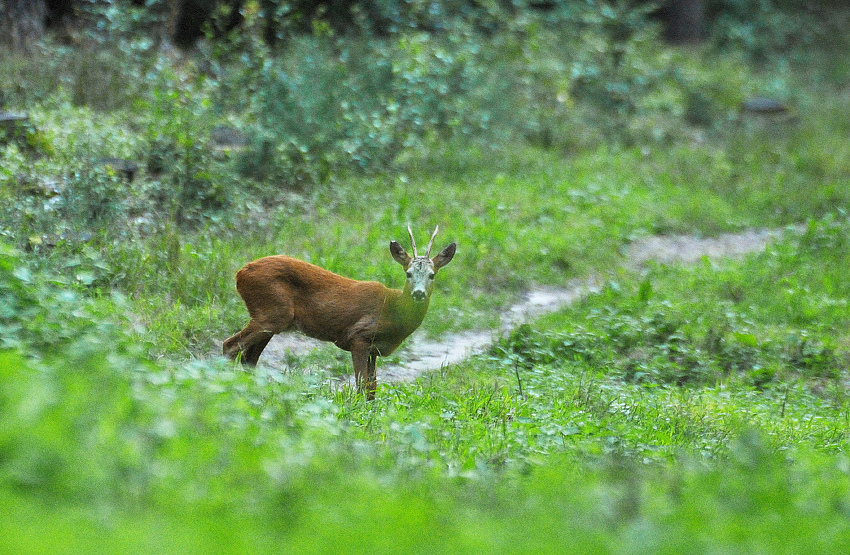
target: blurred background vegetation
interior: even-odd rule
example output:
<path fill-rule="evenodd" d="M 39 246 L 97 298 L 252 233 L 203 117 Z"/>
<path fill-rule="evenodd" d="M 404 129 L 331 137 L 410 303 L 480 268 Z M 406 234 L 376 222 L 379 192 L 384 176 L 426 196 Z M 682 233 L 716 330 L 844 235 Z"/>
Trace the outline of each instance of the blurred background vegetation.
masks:
<path fill-rule="evenodd" d="M 511 2 L 440 1 L 310 2 L 154 0 L 129 2 L 7 2 L 2 3 L 6 43 L 19 55 L 5 56 L 0 106 L 21 111 L 46 98 L 101 112 L 122 111 L 127 124 L 142 131 L 135 145 L 79 144 L 76 149 L 91 157 L 130 157 L 155 176 L 163 173 L 180 194 L 181 217 L 221 208 L 240 192 L 268 183 L 299 190 L 345 172 L 372 174 L 409 168 L 424 156 L 464 141 L 490 151 L 532 145 L 567 153 L 604 143 L 669 145 L 730 122 L 746 99 L 759 94 L 777 95 L 782 103 L 795 99 L 777 82 L 773 91 L 753 82 L 749 67 L 781 69 L 783 64 L 804 63 L 800 58 L 814 42 L 842 47 L 844 16 L 830 1 L 758 0 L 672 0 L 666 3 L 573 1 Z M 236 142 L 239 183 L 222 184 L 211 149 L 201 142 Z M 32 131 L 29 149 L 50 151 L 50 140 Z M 664 38 L 696 45 L 685 52 L 665 46 Z M 834 72 L 844 71 L 846 63 L 836 58 Z"/>
<path fill-rule="evenodd" d="M 813 42 L 843 46 L 842 20 L 828 2 L 795 2 L 791 0 L 681 0 L 662 5 L 648 2 L 474 2 L 458 1 L 202 2 L 172 0 L 124 2 L 7 2 L 3 14 L 6 41 L 19 55 L 5 56 L 0 106 L 21 111 L 44 98 L 59 97 L 75 106 L 101 111 L 129 110 L 133 125 L 149 127 L 134 152 L 116 152 L 105 144 L 85 145 L 91 155 L 134 155 L 154 175 L 167 167 L 185 196 L 181 203 L 200 210 L 220 207 L 226 195 L 195 169 L 212 167 L 198 143 L 203 140 L 235 141 L 246 149 L 237 157 L 241 177 L 247 181 L 271 179 L 294 189 L 325 180 L 341 171 L 375 173 L 404 166 L 438 146 L 463 140 L 494 150 L 528 144 L 568 152 L 605 142 L 666 144 L 727 121 L 746 98 L 758 93 L 779 93 L 785 102 L 790 92 L 757 90 L 743 64 L 749 61 L 775 68 L 795 61 Z M 692 43 L 709 41 L 704 48 L 721 67 L 695 67 L 691 57 L 662 44 L 664 34 Z M 31 137 L 31 148 L 49 149 L 49 140 Z"/>
<path fill-rule="evenodd" d="M 338 192 L 357 179 L 413 179 L 440 175 L 463 179 L 528 166 L 538 159 L 565 160 L 603 149 L 655 152 L 687 146 L 666 168 L 674 183 L 755 196 L 740 183 L 741 169 L 753 164 L 805 170 L 806 179 L 839 176 L 844 168 L 811 149 L 802 155 L 785 155 L 828 125 L 840 135 L 848 123 L 829 117 L 844 96 L 847 9 L 830 0 L 673 0 L 664 3 L 587 1 L 493 2 L 461 1 L 198 2 L 191 0 L 32 2 L 5 0 L 0 5 L 5 52 L 0 64 L 0 110 L 26 119 L 5 123 L 0 190 L 3 219 L 0 235 L 21 250 L 43 255 L 58 245 L 74 252 L 133 237 L 158 237 L 164 264 L 178 260 L 180 238 L 205 227 L 260 235 L 271 219 L 260 214 L 302 213 L 331 187 Z M 785 224 L 829 209 L 847 196 L 836 187 L 811 195 L 800 182 L 783 208 L 753 224 Z M 702 157 L 713 173 L 707 178 L 678 161 L 687 156 Z M 753 134 L 770 135 L 787 146 L 750 141 Z M 674 230 L 678 224 L 658 222 L 656 230 Z M 820 151 L 844 148 L 836 141 Z"/>

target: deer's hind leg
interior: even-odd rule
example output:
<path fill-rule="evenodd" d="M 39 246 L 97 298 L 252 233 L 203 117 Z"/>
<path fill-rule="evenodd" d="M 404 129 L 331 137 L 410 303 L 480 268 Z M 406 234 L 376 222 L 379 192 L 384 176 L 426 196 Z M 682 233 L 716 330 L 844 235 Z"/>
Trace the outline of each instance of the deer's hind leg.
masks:
<path fill-rule="evenodd" d="M 243 351 L 243 359 L 245 365 L 252 366 L 256 366 L 259 357 L 272 338 L 273 334 L 268 333 Z"/>
<path fill-rule="evenodd" d="M 223 345 L 223 354 L 231 359 L 236 359 L 241 355 L 240 361 L 244 364 L 251 366 L 256 365 L 260 355 L 270 340 L 274 333 L 264 330 L 252 319 L 245 328 L 225 341 Z"/>
<path fill-rule="evenodd" d="M 269 297 L 275 299 L 276 303 L 262 304 L 252 302 L 256 297 L 244 294 L 240 287 L 240 293 L 245 300 L 252 320 L 242 330 L 225 341 L 223 345 L 223 354 L 234 360 L 241 354 L 241 361 L 246 365 L 255 366 L 260 356 L 274 335 L 292 328 L 294 317 L 294 307 L 288 295 L 272 293 Z"/>

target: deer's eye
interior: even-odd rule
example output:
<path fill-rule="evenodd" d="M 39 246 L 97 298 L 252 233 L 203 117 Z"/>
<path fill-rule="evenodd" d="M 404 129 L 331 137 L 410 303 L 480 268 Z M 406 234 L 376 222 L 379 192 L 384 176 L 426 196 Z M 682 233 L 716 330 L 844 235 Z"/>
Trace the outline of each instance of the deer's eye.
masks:
<path fill-rule="evenodd" d="M 428 279 L 433 280 L 435 277 L 435 273 L 431 273 L 428 275 Z"/>
<path fill-rule="evenodd" d="M 408 279 L 412 279 L 413 275 L 413 273 L 409 271 L 407 273 L 406 271 L 406 276 Z"/>

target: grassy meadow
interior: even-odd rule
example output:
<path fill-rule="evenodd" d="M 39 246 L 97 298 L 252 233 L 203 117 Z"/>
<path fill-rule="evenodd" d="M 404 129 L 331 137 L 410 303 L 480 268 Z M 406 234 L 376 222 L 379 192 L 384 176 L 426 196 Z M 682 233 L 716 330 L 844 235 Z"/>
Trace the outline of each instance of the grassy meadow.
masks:
<path fill-rule="evenodd" d="M 805 44 L 744 43 L 716 39 L 695 47 L 664 46 L 654 25 L 602 10 L 556 25 L 545 19 L 508 25 L 471 49 L 476 35 L 463 25 L 432 38 L 422 33 L 358 40 L 321 30 L 295 38 L 283 56 L 269 51 L 246 31 L 219 50 L 207 43 L 181 57 L 147 49 L 132 21 L 111 20 L 111 36 L 89 35 L 90 48 L 120 48 L 126 82 L 108 71 L 114 63 L 68 45 L 44 44 L 41 58 L 0 59 L 0 108 L 27 111 L 27 127 L 0 143 L 0 552 L 21 553 L 837 553 L 850 547 L 850 279 L 850 165 L 846 41 L 819 35 L 803 20 Z M 500 312 L 536 285 L 561 286 L 576 278 L 601 275 L 601 290 L 500 337 L 489 351 L 402 384 L 381 381 L 373 403 L 328 379 L 351 368 L 348 353 L 328 349 L 249 373 L 218 356 L 222 341 L 247 322 L 232 276 L 246 261 L 277 252 L 296 256 L 347 276 L 401 286 L 404 276 L 387 252 L 390 239 L 406 244 L 409 223 L 422 244 L 437 224 L 436 248 L 457 241 L 457 256 L 440 274 L 421 334 L 497 329 Z M 789 229 L 773 245 L 747 257 L 625 269 L 625 248 L 640 237 L 676 234 L 708 236 L 754 228 Z M 779 97 L 790 109 L 780 118 L 741 113 L 740 102 L 753 96 Z M 210 137 L 221 126 L 245 130 L 244 144 L 222 149 Z M 611 43 L 603 19 L 637 25 L 628 43 Z M 140 168 L 130 181 L 104 158 L 132 159 Z M 836 6 L 826 19 L 837 27 L 849 14 Z M 626 65 L 605 65 L 613 51 L 625 53 Z M 455 97 L 439 89 L 442 82 L 459 82 Z M 779 17 L 769 37 L 788 37 Z"/>

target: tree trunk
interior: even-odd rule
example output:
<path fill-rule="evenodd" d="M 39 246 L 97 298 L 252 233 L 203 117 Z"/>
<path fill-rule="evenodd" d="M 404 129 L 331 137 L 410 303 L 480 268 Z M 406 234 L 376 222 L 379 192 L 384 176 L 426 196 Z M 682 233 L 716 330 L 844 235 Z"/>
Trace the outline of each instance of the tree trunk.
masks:
<path fill-rule="evenodd" d="M 46 17 L 46 7 L 45 0 L 0 0 L 0 44 L 16 51 L 27 51 L 31 49 L 34 43 L 43 37 Z"/>
<path fill-rule="evenodd" d="M 704 26 L 705 0 L 669 0 L 667 4 L 667 18 L 665 33 L 665 38 L 674 43 L 696 43 L 702 41 L 704 37 Z"/>

